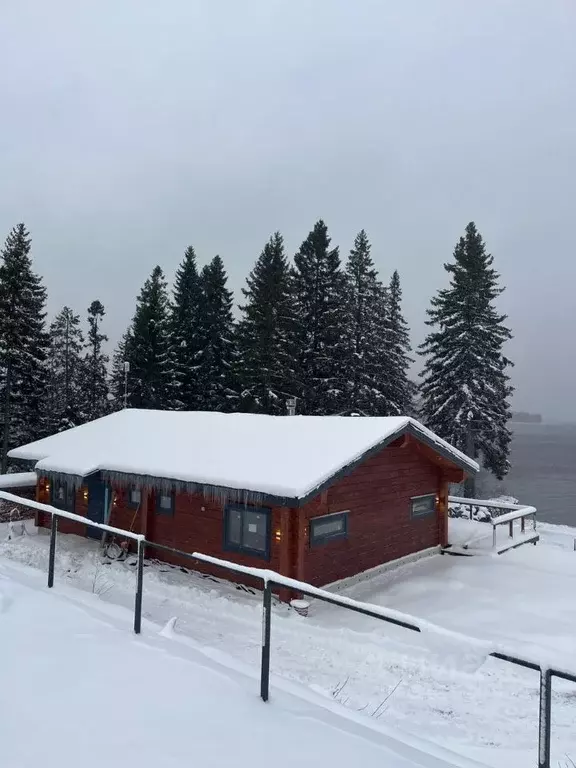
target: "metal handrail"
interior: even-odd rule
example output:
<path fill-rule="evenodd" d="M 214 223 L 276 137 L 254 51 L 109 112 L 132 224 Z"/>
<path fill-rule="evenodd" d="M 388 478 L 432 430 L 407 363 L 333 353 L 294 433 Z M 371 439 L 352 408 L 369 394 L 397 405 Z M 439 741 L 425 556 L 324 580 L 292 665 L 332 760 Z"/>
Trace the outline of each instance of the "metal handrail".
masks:
<path fill-rule="evenodd" d="M 521 533 L 525 534 L 525 522 L 527 517 L 532 517 L 534 530 L 536 530 L 536 519 L 537 509 L 533 506 L 514 504 L 507 502 L 499 502 L 496 500 L 484 500 L 461 497 L 449 496 L 448 502 L 454 504 L 458 504 L 462 506 L 466 506 L 470 508 L 470 520 L 472 520 L 472 512 L 473 508 L 483 507 L 489 510 L 507 510 L 503 514 L 495 516 L 491 515 L 488 521 L 492 526 L 492 545 L 495 550 L 497 543 L 497 535 L 496 528 L 501 525 L 509 523 L 509 537 L 514 538 L 514 521 L 518 518 L 521 522 Z M 471 540 L 476 540 L 477 536 Z"/>
<path fill-rule="evenodd" d="M 226 570 L 262 580 L 263 586 L 263 623 L 260 686 L 260 695 L 263 701 L 269 701 L 272 610 L 272 593 L 273 587 L 295 589 L 301 594 L 380 620 L 402 627 L 410 631 L 421 632 L 420 626 L 431 626 L 417 619 L 372 605 L 359 602 L 289 578 L 270 570 L 249 567 L 196 552 L 191 553 L 146 540 L 142 534 L 136 534 L 92 521 L 86 518 L 43 504 L 0 491 L 0 497 L 12 501 L 16 498 L 24 505 L 52 515 L 49 556 L 48 587 L 53 587 L 58 518 L 66 518 L 90 527 L 121 534 L 138 541 L 136 588 L 134 615 L 134 633 L 139 634 L 141 630 L 145 546 L 170 552 L 177 555 L 216 566 Z M 525 658 L 499 650 L 493 650 L 486 655 L 517 666 L 539 672 L 540 678 L 539 737 L 538 768 L 551 768 L 551 724 L 552 680 L 553 676 L 576 684 L 576 672 L 551 667 L 536 660 Z M 462 634 L 463 641 L 479 642 Z"/>

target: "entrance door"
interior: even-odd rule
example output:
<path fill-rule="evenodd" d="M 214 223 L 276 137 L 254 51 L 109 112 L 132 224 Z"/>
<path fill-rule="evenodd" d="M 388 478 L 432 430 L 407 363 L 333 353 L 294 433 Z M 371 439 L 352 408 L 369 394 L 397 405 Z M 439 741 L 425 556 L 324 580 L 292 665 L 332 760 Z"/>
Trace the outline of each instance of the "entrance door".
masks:
<path fill-rule="evenodd" d="M 106 484 L 100 478 L 88 478 L 85 483 L 88 490 L 88 500 L 87 515 L 88 519 L 98 523 L 104 523 L 105 517 L 105 512 Z M 87 537 L 100 540 L 103 532 L 96 528 L 87 527 Z"/>

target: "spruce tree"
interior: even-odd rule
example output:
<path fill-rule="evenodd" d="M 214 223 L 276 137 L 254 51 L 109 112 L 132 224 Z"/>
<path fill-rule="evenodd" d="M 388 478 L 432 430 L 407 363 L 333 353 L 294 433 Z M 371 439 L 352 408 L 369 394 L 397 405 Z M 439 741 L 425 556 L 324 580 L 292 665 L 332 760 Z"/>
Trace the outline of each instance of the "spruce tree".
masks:
<path fill-rule="evenodd" d="M 432 300 L 427 324 L 433 328 L 420 348 L 426 359 L 421 390 L 423 416 L 431 429 L 469 455 L 480 460 L 499 480 L 508 472 L 511 434 L 507 425 L 511 415 L 509 401 L 512 391 L 507 370 L 511 364 L 503 352 L 503 346 L 512 336 L 505 324 L 506 316 L 497 312 L 493 302 L 504 291 L 499 286 L 499 275 L 493 267 L 493 257 L 487 253 L 484 241 L 473 222 L 466 227 L 465 236 L 459 239 L 454 251 L 454 262 L 444 265 L 450 276 L 450 286 L 441 290 Z M 469 484 L 468 492 L 474 492 Z"/>
<path fill-rule="evenodd" d="M 356 237 L 346 265 L 346 284 L 345 301 L 341 308 L 341 323 L 346 345 L 342 371 L 345 382 L 345 397 L 346 411 L 359 412 L 365 415 L 386 415 L 389 407 L 385 391 L 387 384 L 387 351 L 385 347 L 388 337 L 386 318 L 386 295 L 370 254 L 371 247 L 365 231 L 361 230 Z"/>
<path fill-rule="evenodd" d="M 128 361 L 129 365 L 130 350 L 129 352 L 132 335 L 131 325 L 119 341 L 113 354 L 110 381 L 110 391 L 111 397 L 110 406 L 111 410 L 116 411 L 124 408 L 130 381 L 130 373 L 126 371 L 125 366 Z"/>
<path fill-rule="evenodd" d="M 175 277 L 172 322 L 175 374 L 175 407 L 184 410 L 195 410 L 202 406 L 201 393 L 198 380 L 198 372 L 200 349 L 199 315 L 202 301 L 202 288 L 194 250 L 191 246 L 186 249 L 184 258 L 177 271 Z"/>
<path fill-rule="evenodd" d="M 238 327 L 238 375 L 240 391 L 240 410 L 247 412 L 274 414 L 286 414 L 286 398 L 293 395 L 292 364 L 290 349 L 293 320 L 290 284 L 290 269 L 284 251 L 283 237 L 277 231 L 266 244 L 247 280 L 247 287 L 242 290 L 247 302 L 240 308 L 243 314 Z"/>
<path fill-rule="evenodd" d="M 84 339 L 80 324 L 80 316 L 65 306 L 51 323 L 49 331 L 50 339 L 47 387 L 46 416 L 50 433 L 62 431 L 79 425 L 85 421 L 83 389 L 85 380 L 85 370 L 82 358 Z"/>
<path fill-rule="evenodd" d="M 129 364 L 129 388 L 128 405 L 135 408 L 156 409 L 170 409 L 174 402 L 174 369 L 171 342 L 171 311 L 166 282 L 161 268 L 157 266 L 153 271 L 150 278 L 146 280 L 137 300 L 137 305 L 132 325 L 130 342 L 126 351 Z"/>
<path fill-rule="evenodd" d="M 235 380 L 236 362 L 235 330 L 232 312 L 233 297 L 232 292 L 227 289 L 227 276 L 222 259 L 218 255 L 201 271 L 201 299 L 198 317 L 198 334 L 199 348 L 197 374 L 200 391 L 200 402 L 202 409 L 216 411 L 232 411 L 236 409 L 238 401 L 238 394 Z"/>
<path fill-rule="evenodd" d="M 38 439 L 45 434 L 44 406 L 46 379 L 45 365 L 48 339 L 45 329 L 45 315 L 46 291 L 39 276 L 33 272 L 30 255 L 31 239 L 23 223 L 19 224 L 8 235 L 0 257 L 0 405 L 2 417 L 2 471 L 6 471 L 8 449 Z"/>
<path fill-rule="evenodd" d="M 319 219 L 294 257 L 293 282 L 295 321 L 294 348 L 298 351 L 295 363 L 295 379 L 299 397 L 298 412 L 321 415 L 338 413 L 346 406 L 346 384 L 342 368 L 346 353 L 346 340 L 342 332 L 342 315 L 345 305 L 345 279 L 340 267 L 339 248 L 330 249 L 330 239 L 325 223 Z"/>
<path fill-rule="evenodd" d="M 414 386 L 409 378 L 408 374 L 411 363 L 409 329 L 402 312 L 402 293 L 398 271 L 394 271 L 388 288 L 388 335 L 387 356 L 389 373 L 386 394 L 388 402 L 388 415 L 411 415 L 414 410 Z"/>
<path fill-rule="evenodd" d="M 101 333 L 101 324 L 106 311 L 100 301 L 94 300 L 88 308 L 88 332 L 84 362 L 85 373 L 84 380 L 84 410 L 86 420 L 93 420 L 105 415 L 109 409 L 108 393 L 109 394 L 107 367 L 109 359 L 103 350 L 103 344 L 108 341 L 108 335 Z"/>

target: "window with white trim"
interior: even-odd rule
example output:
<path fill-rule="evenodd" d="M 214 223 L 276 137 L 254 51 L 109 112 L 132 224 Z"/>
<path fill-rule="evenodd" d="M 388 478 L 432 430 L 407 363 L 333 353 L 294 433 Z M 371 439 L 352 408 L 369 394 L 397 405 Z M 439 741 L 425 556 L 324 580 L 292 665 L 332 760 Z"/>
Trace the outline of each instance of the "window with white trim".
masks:
<path fill-rule="evenodd" d="M 436 511 L 436 494 L 428 494 L 423 496 L 413 497 L 410 502 L 411 506 L 411 519 L 417 519 L 433 515 Z"/>
<path fill-rule="evenodd" d="M 333 540 L 346 538 L 348 534 L 348 512 L 344 511 L 310 519 L 310 542 L 311 546 L 318 546 Z"/>

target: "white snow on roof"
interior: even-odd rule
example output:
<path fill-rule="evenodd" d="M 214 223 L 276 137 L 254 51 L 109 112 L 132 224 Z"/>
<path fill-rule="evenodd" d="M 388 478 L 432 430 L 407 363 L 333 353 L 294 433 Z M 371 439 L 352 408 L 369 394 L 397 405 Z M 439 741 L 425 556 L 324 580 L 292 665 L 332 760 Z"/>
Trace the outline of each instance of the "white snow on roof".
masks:
<path fill-rule="evenodd" d="M 85 476 L 100 470 L 134 474 L 229 488 L 292 498 L 302 498 L 375 446 L 410 427 L 426 440 L 451 456 L 455 463 L 472 471 L 478 471 L 476 463 L 409 417 L 272 416 L 237 413 L 160 411 L 127 409 L 10 451 L 10 457 L 37 461 L 36 470 Z"/>
<path fill-rule="evenodd" d="M 35 472 L 30 472 L 24 473 L 12 473 L 0 475 L 0 489 L 29 487 L 33 487 L 36 485 L 37 477 Z"/>

